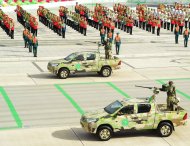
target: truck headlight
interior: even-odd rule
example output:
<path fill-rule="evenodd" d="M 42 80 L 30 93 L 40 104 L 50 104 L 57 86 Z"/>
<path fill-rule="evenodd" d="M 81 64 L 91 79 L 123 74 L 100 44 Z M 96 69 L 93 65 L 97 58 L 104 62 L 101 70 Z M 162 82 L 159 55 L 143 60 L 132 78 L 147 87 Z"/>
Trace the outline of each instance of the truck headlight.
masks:
<path fill-rule="evenodd" d="M 86 119 L 87 123 L 93 123 L 98 121 L 98 118 L 90 118 Z"/>
<path fill-rule="evenodd" d="M 59 65 L 59 63 L 54 63 L 50 65 L 53 67 L 55 67 Z"/>

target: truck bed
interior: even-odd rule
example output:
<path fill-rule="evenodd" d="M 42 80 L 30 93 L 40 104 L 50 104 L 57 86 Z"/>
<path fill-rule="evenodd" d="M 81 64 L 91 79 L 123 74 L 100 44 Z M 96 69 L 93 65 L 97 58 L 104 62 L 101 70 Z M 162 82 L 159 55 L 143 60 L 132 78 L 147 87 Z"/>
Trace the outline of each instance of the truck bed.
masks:
<path fill-rule="evenodd" d="M 157 107 L 159 111 L 164 112 L 174 112 L 168 109 L 167 108 L 167 104 L 157 104 Z M 184 110 L 182 107 L 178 106 L 178 111 Z"/>

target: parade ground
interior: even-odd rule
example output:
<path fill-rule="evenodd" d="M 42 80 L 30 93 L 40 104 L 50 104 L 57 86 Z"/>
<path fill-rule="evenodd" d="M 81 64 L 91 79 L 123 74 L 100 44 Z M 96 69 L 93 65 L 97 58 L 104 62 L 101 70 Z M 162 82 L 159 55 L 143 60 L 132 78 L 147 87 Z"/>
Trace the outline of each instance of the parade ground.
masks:
<path fill-rule="evenodd" d="M 38 57 L 34 58 L 32 54 L 28 52 L 28 48 L 24 48 L 24 43 L 22 34 L 24 29 L 22 25 L 16 21 L 16 12 L 6 12 L 15 22 L 15 35 L 14 39 L 10 39 L 2 29 L 0 29 L 0 146 L 104 146 L 120 146 L 124 145 L 135 146 L 190 146 L 190 141 L 189 137 L 190 133 L 190 121 L 184 126 L 177 127 L 170 137 L 162 138 L 154 131 L 150 130 L 146 131 L 140 131 L 115 134 L 109 141 L 103 142 L 98 140 L 96 136 L 85 132 L 80 125 L 81 114 L 85 112 L 103 108 L 115 100 L 126 99 L 133 97 L 150 97 L 152 94 L 152 90 L 134 87 L 138 85 L 152 87 L 160 87 L 172 79 L 176 87 L 177 97 L 181 98 L 179 105 L 185 109 L 188 113 L 189 119 L 190 107 L 190 44 L 185 48 L 183 42 L 183 36 L 179 35 L 179 44 L 175 44 L 175 37 L 173 32 L 161 28 L 160 36 L 135 27 L 133 29 L 133 35 L 130 35 L 122 30 L 116 29 L 114 35 L 119 31 L 121 39 L 121 47 L 120 54 L 116 56 L 122 59 L 121 69 L 114 71 L 110 77 L 104 78 L 95 73 L 87 74 L 75 74 L 66 79 L 59 79 L 54 75 L 48 72 L 47 67 L 48 61 L 56 59 L 63 58 L 74 52 L 87 51 L 98 51 L 98 42 L 100 42 L 100 32 L 91 26 L 87 27 L 87 36 L 80 34 L 67 25 L 65 39 L 59 36 L 41 23 L 39 23 L 38 38 L 39 43 L 38 52 Z M 166 92 L 160 92 L 156 100 L 159 103 L 166 103 Z M 58 13 L 58 7 L 48 8 L 57 15 Z M 36 10 L 27 10 L 28 12 L 37 17 Z M 104 48 L 102 45 L 99 49 L 104 57 Z M 116 54 L 114 43 L 112 49 L 113 55 Z"/>

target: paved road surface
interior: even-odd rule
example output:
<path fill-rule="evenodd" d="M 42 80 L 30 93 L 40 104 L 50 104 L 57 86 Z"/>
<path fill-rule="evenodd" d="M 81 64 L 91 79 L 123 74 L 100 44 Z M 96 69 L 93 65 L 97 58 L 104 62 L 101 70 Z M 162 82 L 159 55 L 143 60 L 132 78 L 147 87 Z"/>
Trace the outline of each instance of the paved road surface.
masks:
<path fill-rule="evenodd" d="M 88 111 L 98 109 L 104 107 L 111 102 L 118 99 L 122 99 L 130 97 L 148 97 L 153 93 L 148 89 L 136 88 L 135 85 L 154 86 L 161 86 L 160 82 L 166 82 L 165 80 L 153 81 L 148 81 L 118 82 L 108 82 L 92 83 L 94 82 L 71 84 L 64 84 L 33 86 L 10 86 L 4 87 L 8 97 L 12 103 L 19 118 L 15 119 L 14 115 L 12 116 L 7 103 L 3 100 L 5 95 L 3 93 L 1 99 L 2 100 L 0 113 L 1 117 L 0 123 L 2 131 L 0 131 L 1 140 L 0 142 L 1 146 L 8 146 L 5 144 L 16 145 L 25 145 L 29 144 L 34 145 L 47 144 L 47 141 L 51 141 L 52 145 L 61 144 L 68 142 L 68 146 L 74 143 L 78 145 L 101 145 L 103 142 L 98 142 L 94 136 L 86 133 L 82 130 L 79 124 L 79 120 L 81 115 L 81 111 Z M 123 134 L 116 134 L 113 139 L 103 144 L 107 145 L 111 143 L 114 145 L 118 144 L 120 145 L 126 143 L 132 145 L 138 145 L 139 143 L 137 139 L 142 140 L 145 142 L 140 141 L 141 145 L 150 145 L 149 141 L 155 143 L 163 145 L 181 145 L 188 146 L 190 142 L 187 138 L 189 133 L 190 126 L 176 128 L 176 130 L 172 136 L 168 138 L 160 138 L 152 131 L 147 131 Z M 181 100 L 180 105 L 189 112 L 190 110 L 190 92 L 189 88 L 190 84 L 190 80 L 185 80 L 177 79 L 175 81 L 177 88 L 177 95 Z M 157 98 L 157 103 L 164 103 L 166 99 L 166 94 L 161 92 Z M 22 139 L 21 141 L 11 136 L 5 136 L 5 134 L 13 135 L 13 133 L 17 135 L 16 137 Z M 19 125 L 19 119 L 22 124 L 22 128 L 13 130 Z M 61 93 L 57 88 L 57 86 L 62 88 Z M 42 138 L 38 139 L 37 134 Z M 14 139 L 12 140 L 8 142 L 7 139 Z M 177 143 L 172 143 L 174 139 Z"/>

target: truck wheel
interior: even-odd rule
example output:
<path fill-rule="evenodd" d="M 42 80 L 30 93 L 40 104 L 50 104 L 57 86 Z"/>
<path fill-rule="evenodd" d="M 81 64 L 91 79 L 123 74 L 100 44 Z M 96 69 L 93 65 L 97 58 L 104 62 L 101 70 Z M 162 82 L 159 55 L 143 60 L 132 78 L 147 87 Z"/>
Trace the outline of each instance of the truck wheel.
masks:
<path fill-rule="evenodd" d="M 171 135 L 173 131 L 173 128 L 171 124 L 167 122 L 164 122 L 160 124 L 158 128 L 158 131 L 161 137 L 167 137 Z"/>
<path fill-rule="evenodd" d="M 104 77 L 109 77 L 111 74 L 111 68 L 109 67 L 103 67 L 101 70 L 101 75 Z"/>
<path fill-rule="evenodd" d="M 69 70 L 65 68 L 61 68 L 58 73 L 58 77 L 62 79 L 66 79 L 69 75 Z"/>
<path fill-rule="evenodd" d="M 109 140 L 111 138 L 112 134 L 112 129 L 110 127 L 106 126 L 102 126 L 98 129 L 97 133 L 97 137 L 98 136 L 100 140 L 105 141 Z"/>

